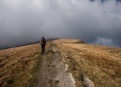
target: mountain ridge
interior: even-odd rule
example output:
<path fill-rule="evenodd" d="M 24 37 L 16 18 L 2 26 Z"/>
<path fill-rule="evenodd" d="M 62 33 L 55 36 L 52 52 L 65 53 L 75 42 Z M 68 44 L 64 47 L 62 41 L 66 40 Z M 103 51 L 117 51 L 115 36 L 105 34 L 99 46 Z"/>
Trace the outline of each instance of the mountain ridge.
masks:
<path fill-rule="evenodd" d="M 46 83 L 46 86 L 43 87 L 54 86 L 56 85 L 56 87 L 61 86 L 64 84 L 64 87 L 69 87 L 67 83 L 70 82 L 70 84 L 74 84 L 70 87 L 84 87 L 86 84 L 86 87 L 112 87 L 112 85 L 115 87 L 120 87 L 121 83 L 120 84 L 121 78 L 121 52 L 121 48 L 116 48 L 99 45 L 91 44 L 84 43 L 83 41 L 76 39 L 59 39 L 55 40 L 52 40 L 48 42 L 47 41 L 46 49 L 46 53 L 42 55 L 41 52 L 41 47 L 39 43 L 20 47 L 16 47 L 15 51 L 13 48 L 8 49 L 0 50 L 0 86 L 3 87 L 11 86 L 12 87 L 16 86 L 29 87 L 38 87 L 34 85 L 40 84 L 38 85 L 43 85 L 43 83 Z M 41 79 L 38 73 L 42 76 Z M 42 81 L 46 81 L 45 82 L 41 83 Z M 68 75 L 68 78 L 65 76 Z M 65 78 L 67 79 L 63 79 L 63 78 Z"/>

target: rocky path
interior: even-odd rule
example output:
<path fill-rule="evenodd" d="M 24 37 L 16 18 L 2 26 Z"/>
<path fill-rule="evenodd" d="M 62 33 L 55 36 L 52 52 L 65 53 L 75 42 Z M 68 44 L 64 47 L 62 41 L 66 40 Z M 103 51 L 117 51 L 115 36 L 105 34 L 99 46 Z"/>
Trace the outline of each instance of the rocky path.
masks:
<path fill-rule="evenodd" d="M 75 81 L 71 73 L 70 73 L 66 71 L 68 67 L 66 66 L 68 66 L 64 61 L 63 55 L 60 53 L 59 52 L 56 48 L 53 47 L 50 52 L 44 55 L 43 55 L 42 59 L 42 63 L 40 72 L 39 81 L 37 87 L 76 87 L 75 85 Z"/>

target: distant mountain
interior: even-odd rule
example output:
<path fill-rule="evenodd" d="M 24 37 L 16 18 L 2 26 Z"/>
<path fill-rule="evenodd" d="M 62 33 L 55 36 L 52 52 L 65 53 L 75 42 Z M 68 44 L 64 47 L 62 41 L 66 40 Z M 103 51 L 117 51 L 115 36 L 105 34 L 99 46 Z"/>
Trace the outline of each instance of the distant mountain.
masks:
<path fill-rule="evenodd" d="M 22 46 L 35 44 L 41 42 L 39 40 L 37 41 L 25 43 L 21 43 L 17 44 L 16 45 L 15 47 L 19 47 Z M 0 47 L 0 50 L 11 48 L 13 48 L 15 46 L 3 46 L 5 47 Z M 57 38 L 49 38 L 51 39 L 46 39 L 46 41 L 49 41 L 47 42 L 59 39 Z"/>
<path fill-rule="evenodd" d="M 121 0 L 115 0 L 120 2 L 121 2 Z"/>
<path fill-rule="evenodd" d="M 121 0 L 114 0 L 117 2 L 121 2 Z M 104 2 L 109 0 L 100 0 L 103 2 Z M 92 1 L 96 1 L 94 0 L 89 0 Z"/>

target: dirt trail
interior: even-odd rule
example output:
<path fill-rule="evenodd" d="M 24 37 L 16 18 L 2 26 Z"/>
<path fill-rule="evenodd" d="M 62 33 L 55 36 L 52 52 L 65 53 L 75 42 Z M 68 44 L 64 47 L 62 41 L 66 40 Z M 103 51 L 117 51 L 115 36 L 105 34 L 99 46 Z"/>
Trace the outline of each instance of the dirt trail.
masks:
<path fill-rule="evenodd" d="M 39 76 L 39 81 L 37 87 L 48 87 L 47 84 L 47 77 L 48 79 L 47 75 L 48 77 L 47 71 L 47 67 L 46 66 L 47 62 L 46 64 L 46 59 L 44 55 L 43 55 L 42 59 L 41 70 Z"/>
<path fill-rule="evenodd" d="M 40 72 L 39 81 L 37 87 L 76 87 L 75 85 L 75 81 L 71 73 L 70 73 L 65 70 L 67 70 L 67 66 L 69 66 L 65 63 L 61 53 L 59 53 L 59 51 L 54 47 L 53 46 L 50 50 L 52 51 L 48 52 L 44 55 L 43 55 L 41 68 Z"/>

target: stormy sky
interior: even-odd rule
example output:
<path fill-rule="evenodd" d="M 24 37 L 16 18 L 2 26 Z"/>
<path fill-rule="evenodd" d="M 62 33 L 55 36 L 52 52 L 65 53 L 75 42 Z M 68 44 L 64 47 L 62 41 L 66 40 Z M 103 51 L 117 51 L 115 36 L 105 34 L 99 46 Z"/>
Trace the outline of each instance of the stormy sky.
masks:
<path fill-rule="evenodd" d="M 14 42 L 14 37 L 15 35 L 16 44 L 18 45 L 36 41 L 40 39 L 43 35 L 46 38 L 75 38 L 83 40 L 88 43 L 93 43 L 106 45 L 111 46 L 121 47 L 121 38 L 120 40 L 121 34 L 121 2 L 117 2 L 116 0 L 106 0 L 108 1 L 103 0 L 103 3 L 102 0 L 0 0 L 0 48 L 6 47 L 13 46 Z"/>

